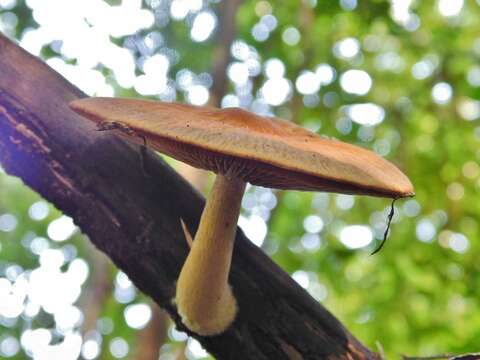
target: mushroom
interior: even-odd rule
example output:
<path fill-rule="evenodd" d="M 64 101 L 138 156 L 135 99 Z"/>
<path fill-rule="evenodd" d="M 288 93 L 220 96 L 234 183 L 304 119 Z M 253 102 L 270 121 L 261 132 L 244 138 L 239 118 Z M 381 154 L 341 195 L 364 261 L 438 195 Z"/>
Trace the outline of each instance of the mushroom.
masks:
<path fill-rule="evenodd" d="M 212 336 L 224 332 L 234 321 L 237 311 L 237 304 L 228 281 L 231 260 L 241 202 L 246 183 L 274 188 L 359 194 L 383 197 L 399 198 L 413 195 L 413 186 L 407 177 L 392 164 L 369 150 L 338 141 L 322 137 L 285 120 L 263 117 L 237 108 L 219 109 L 145 100 L 110 98 L 88 98 L 74 101 L 69 106 L 75 111 L 93 121 L 103 128 L 115 128 L 131 140 L 146 139 L 152 148 L 193 166 L 215 172 L 217 176 L 208 198 L 192 245 L 177 282 L 175 301 L 183 323 L 192 331 L 204 336 Z"/>

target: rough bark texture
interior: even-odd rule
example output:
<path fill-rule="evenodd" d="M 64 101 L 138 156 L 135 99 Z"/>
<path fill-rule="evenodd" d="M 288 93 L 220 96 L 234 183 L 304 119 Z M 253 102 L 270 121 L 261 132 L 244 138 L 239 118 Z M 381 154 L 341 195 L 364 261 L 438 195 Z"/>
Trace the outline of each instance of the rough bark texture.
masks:
<path fill-rule="evenodd" d="M 18 176 L 28 185 L 69 215 L 98 248 L 105 252 L 130 278 L 140 290 L 152 297 L 156 303 L 168 311 L 180 329 L 189 332 L 181 324 L 172 301 L 177 277 L 188 250 L 180 224 L 180 217 L 187 224 L 191 233 L 195 233 L 204 203 L 202 197 L 195 191 L 154 153 L 147 151 L 146 172 L 140 160 L 139 148 L 126 142 L 107 132 L 96 132 L 92 124 L 74 113 L 68 107 L 68 102 L 85 95 L 40 61 L 0 35 L 0 162 L 8 173 Z M 240 313 L 231 329 L 219 336 L 204 339 L 191 333 L 218 359 L 375 359 L 379 358 L 358 342 L 335 318 L 256 247 L 238 230 L 230 280 L 239 303 Z"/>

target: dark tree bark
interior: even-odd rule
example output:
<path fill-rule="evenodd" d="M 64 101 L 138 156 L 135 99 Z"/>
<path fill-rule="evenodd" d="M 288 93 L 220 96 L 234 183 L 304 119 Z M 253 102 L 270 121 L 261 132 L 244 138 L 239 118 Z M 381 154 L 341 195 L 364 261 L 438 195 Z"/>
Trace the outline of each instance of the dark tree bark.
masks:
<path fill-rule="evenodd" d="M 0 35 L 0 162 L 8 173 L 20 177 L 24 182 L 73 218 L 75 222 L 97 247 L 108 255 L 118 267 L 128 275 L 135 285 L 168 312 L 181 330 L 189 332 L 180 322 L 173 302 L 176 279 L 188 251 L 179 220 L 184 219 L 191 233 L 195 233 L 204 203 L 204 199 L 154 153 L 147 151 L 146 172 L 140 160 L 139 148 L 107 132 L 97 132 L 91 123 L 72 112 L 68 107 L 69 102 L 85 95 L 40 61 Z M 240 310 L 234 325 L 224 334 L 214 337 L 202 337 L 189 333 L 201 342 L 206 349 L 220 359 L 378 359 L 377 355 L 368 350 L 346 330 L 344 326 L 256 247 L 238 230 L 230 279 Z"/>

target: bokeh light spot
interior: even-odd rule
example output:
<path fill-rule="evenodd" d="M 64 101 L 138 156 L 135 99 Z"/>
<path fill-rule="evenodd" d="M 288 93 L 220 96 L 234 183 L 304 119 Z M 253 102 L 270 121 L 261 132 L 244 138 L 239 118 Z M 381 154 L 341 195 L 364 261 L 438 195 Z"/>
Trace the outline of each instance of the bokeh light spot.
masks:
<path fill-rule="evenodd" d="M 9 358 L 14 356 L 19 352 L 20 348 L 20 344 L 18 340 L 14 337 L 12 336 L 8 336 L 3 338 L 0 342 L 0 354 L 6 358 Z"/>
<path fill-rule="evenodd" d="M 109 349 L 113 357 L 114 357 L 118 359 L 123 358 L 127 356 L 129 351 L 129 346 L 127 342 L 122 338 L 118 337 L 111 339 L 109 346 Z"/>
<path fill-rule="evenodd" d="M 321 217 L 317 215 L 309 215 L 304 219 L 303 224 L 305 231 L 312 234 L 321 232 L 324 226 L 324 223 Z"/>
<path fill-rule="evenodd" d="M 208 39 L 212 33 L 216 26 L 217 19 L 214 13 L 209 11 L 203 11 L 196 15 L 192 26 L 190 35 L 193 40 L 197 42 L 202 42 Z"/>
<path fill-rule="evenodd" d="M 187 343 L 187 350 L 190 354 L 190 356 L 196 359 L 202 358 L 206 358 L 209 354 L 206 352 L 198 341 L 190 337 Z"/>
<path fill-rule="evenodd" d="M 383 108 L 376 104 L 372 103 L 363 103 L 357 104 L 350 105 L 346 107 L 346 113 L 351 120 L 361 125 L 370 126 L 374 126 L 380 124 L 384 120 L 385 116 L 385 112 Z"/>
<path fill-rule="evenodd" d="M 297 45 L 300 41 L 301 37 L 301 35 L 298 29 L 292 26 L 285 29 L 282 34 L 282 40 L 288 45 L 293 46 Z"/>
<path fill-rule="evenodd" d="M 299 93 L 306 95 L 315 93 L 319 91 L 321 83 L 321 79 L 316 73 L 309 71 L 303 71 L 298 77 L 295 84 L 297 89 Z"/>
<path fill-rule="evenodd" d="M 343 227 L 340 233 L 340 240 L 347 248 L 352 249 L 357 249 L 368 246 L 372 242 L 373 238 L 373 234 L 371 228 L 365 225 L 351 225 Z"/>
<path fill-rule="evenodd" d="M 246 236 L 256 245 L 260 247 L 263 243 L 267 234 L 267 227 L 266 223 L 264 219 L 258 215 L 251 215 L 250 217 L 240 216 L 238 223 L 239 227 L 244 231 Z"/>
<path fill-rule="evenodd" d="M 34 220 L 39 221 L 43 220 L 47 217 L 49 213 L 49 209 L 48 204 L 44 201 L 38 201 L 33 204 L 30 207 L 28 211 L 30 218 Z"/>
<path fill-rule="evenodd" d="M 333 47 L 333 51 L 335 56 L 342 59 L 350 59 L 356 56 L 360 51 L 360 44 L 357 39 L 352 37 L 348 37 L 335 43 Z"/>
<path fill-rule="evenodd" d="M 57 242 L 62 242 L 67 240 L 74 234 L 77 229 L 73 222 L 71 218 L 63 214 L 62 216 L 53 221 L 49 224 L 47 229 L 47 233 L 50 239 Z"/>
<path fill-rule="evenodd" d="M 441 15 L 442 15 L 446 17 L 458 16 L 462 9 L 464 4 L 464 0 L 439 0 L 438 3 L 438 9 Z"/>
<path fill-rule="evenodd" d="M 16 217 L 12 214 L 7 213 L 7 214 L 0 215 L 0 231 L 6 232 L 10 232 L 14 230 L 17 226 L 18 222 Z"/>
<path fill-rule="evenodd" d="M 82 346 L 82 355 L 85 359 L 86 360 L 92 360 L 98 357 L 100 353 L 100 347 L 99 343 L 95 340 L 93 339 L 89 339 L 84 342 Z"/>
<path fill-rule="evenodd" d="M 207 88 L 206 88 L 202 85 L 194 85 L 190 87 L 189 87 L 187 91 L 187 99 L 189 103 L 199 106 L 204 105 L 208 102 L 209 98 L 209 92 Z"/>
<path fill-rule="evenodd" d="M 140 304 L 134 304 L 130 305 L 125 308 L 124 313 L 125 320 L 128 326 L 134 329 L 143 329 L 147 325 L 151 318 L 152 312 L 150 306 L 141 302 Z"/>
<path fill-rule="evenodd" d="M 357 95 L 366 95 L 370 90 L 372 86 L 372 80 L 368 73 L 362 70 L 349 70 L 341 75 L 340 80 L 340 84 L 343 90 L 349 93 Z"/>
<path fill-rule="evenodd" d="M 419 240 L 426 243 L 432 242 L 436 234 L 436 229 L 434 225 L 430 220 L 426 219 L 422 219 L 417 223 L 416 228 L 416 235 L 418 239 Z"/>
<path fill-rule="evenodd" d="M 440 82 L 436 84 L 435 84 L 432 89 L 432 97 L 434 101 L 435 102 L 440 105 L 445 105 L 449 103 L 451 99 L 453 94 L 453 90 L 450 84 L 449 84 L 445 82 Z"/>

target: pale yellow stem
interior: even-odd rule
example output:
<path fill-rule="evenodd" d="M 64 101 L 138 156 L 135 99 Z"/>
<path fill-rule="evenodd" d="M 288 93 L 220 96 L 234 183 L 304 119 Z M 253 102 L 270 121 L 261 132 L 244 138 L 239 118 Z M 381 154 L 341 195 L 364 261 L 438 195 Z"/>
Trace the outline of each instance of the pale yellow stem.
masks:
<path fill-rule="evenodd" d="M 228 279 L 235 236 L 240 207 L 246 183 L 237 179 L 229 179 L 222 175 L 218 175 L 211 191 L 201 218 L 197 233 L 189 254 L 179 276 L 176 292 L 176 304 L 183 323 L 191 330 L 203 336 L 214 335 L 221 333 L 227 329 L 235 318 L 237 308 L 236 301 L 228 283 Z"/>

